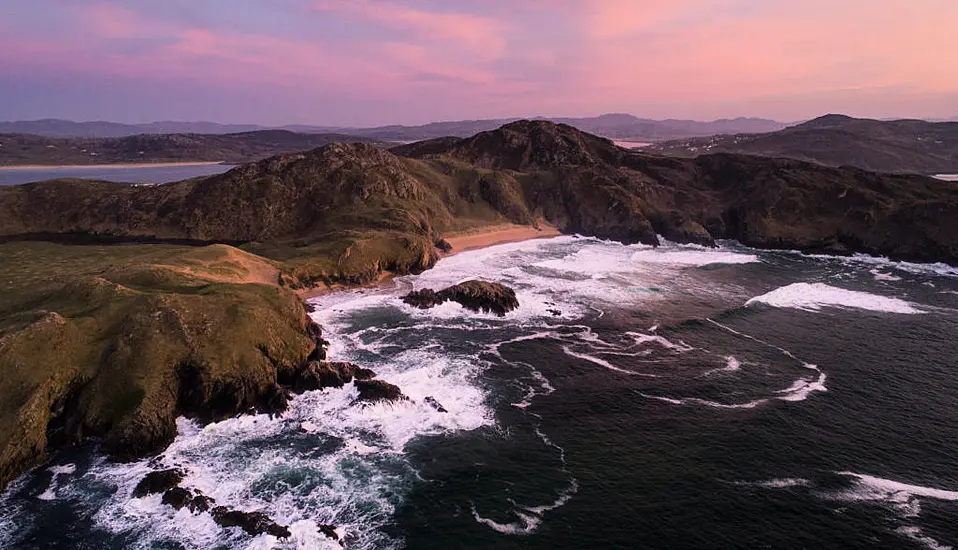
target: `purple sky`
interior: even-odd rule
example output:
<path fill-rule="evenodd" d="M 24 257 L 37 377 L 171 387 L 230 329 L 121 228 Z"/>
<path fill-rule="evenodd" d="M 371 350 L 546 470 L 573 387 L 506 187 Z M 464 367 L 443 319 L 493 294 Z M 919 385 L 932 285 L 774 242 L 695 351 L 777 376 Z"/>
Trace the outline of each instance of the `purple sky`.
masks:
<path fill-rule="evenodd" d="M 0 120 L 47 118 L 133 122 L 185 120 L 272 124 L 370 125 L 513 116 L 585 116 L 625 111 L 642 117 L 707 119 L 757 115 L 791 122 L 833 112 L 875 117 L 952 117 L 958 115 L 958 0 L 281 0 L 99 0 L 6 1 L 0 11 Z"/>

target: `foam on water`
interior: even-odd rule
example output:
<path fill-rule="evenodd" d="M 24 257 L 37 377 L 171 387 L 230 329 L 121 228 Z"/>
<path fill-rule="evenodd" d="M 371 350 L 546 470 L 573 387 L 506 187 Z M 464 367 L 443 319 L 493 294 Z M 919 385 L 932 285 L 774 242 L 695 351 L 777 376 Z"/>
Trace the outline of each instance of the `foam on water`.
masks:
<path fill-rule="evenodd" d="M 794 283 L 748 300 L 745 306 L 749 306 L 759 303 L 778 308 L 790 308 L 813 312 L 819 311 L 824 307 L 833 307 L 903 314 L 919 314 L 924 312 L 912 304 L 900 299 L 876 295 L 864 292 L 848 290 L 834 287 L 821 283 Z"/>
<path fill-rule="evenodd" d="M 47 489 L 36 498 L 43 500 L 54 500 L 57 498 L 56 493 L 58 486 L 58 477 L 62 475 L 67 475 L 75 473 L 76 469 L 76 464 L 67 464 L 51 467 L 47 470 L 53 474 Z"/>

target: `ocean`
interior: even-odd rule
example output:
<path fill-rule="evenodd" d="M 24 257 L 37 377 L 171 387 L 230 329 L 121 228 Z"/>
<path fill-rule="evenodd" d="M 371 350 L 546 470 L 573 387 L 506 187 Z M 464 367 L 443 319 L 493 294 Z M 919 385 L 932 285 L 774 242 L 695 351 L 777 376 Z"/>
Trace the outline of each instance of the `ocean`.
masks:
<path fill-rule="evenodd" d="M 181 418 L 176 442 L 159 457 L 131 464 L 106 463 L 93 444 L 65 452 L 15 482 L 0 500 L 0 548 L 134 548 L 191 549 L 340 548 L 317 532 L 317 523 L 338 525 L 350 549 L 809 548 L 948 548 L 958 542 L 958 268 L 902 263 L 864 256 L 841 258 L 755 250 L 727 241 L 717 249 L 669 244 L 656 248 L 565 236 L 497 246 L 447 257 L 422 275 L 398 278 L 391 286 L 335 293 L 316 300 L 314 316 L 331 342 L 330 357 L 370 367 L 409 396 L 406 402 L 360 407 L 353 385 L 303 394 L 282 417 L 245 416 L 202 427 Z M 184 484 L 240 510 L 262 510 L 294 533 L 290 540 L 247 536 L 237 528 L 222 531 L 208 516 L 162 506 L 159 495 L 131 499 L 132 488 L 150 470 L 176 466 L 189 472 Z M 409 308 L 399 298 L 411 289 L 442 287 L 472 278 L 504 282 L 516 290 L 521 307 L 503 318 L 469 312 L 452 302 L 427 311 Z M 441 403 L 446 413 L 427 405 L 427 396 Z"/>
<path fill-rule="evenodd" d="M 150 183 L 157 184 L 174 182 L 201 176 L 207 176 L 222 173 L 232 168 L 232 165 L 218 164 L 199 164 L 197 165 L 119 166 L 77 166 L 30 168 L 4 169 L 0 170 L 0 185 L 14 185 L 60 178 L 75 178 L 101 180 L 128 183 Z"/>

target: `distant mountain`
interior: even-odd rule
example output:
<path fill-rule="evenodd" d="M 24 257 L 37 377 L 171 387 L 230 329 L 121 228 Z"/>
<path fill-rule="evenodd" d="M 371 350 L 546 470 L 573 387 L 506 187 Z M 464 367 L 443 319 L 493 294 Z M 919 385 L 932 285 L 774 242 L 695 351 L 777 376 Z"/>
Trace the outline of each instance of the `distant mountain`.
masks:
<path fill-rule="evenodd" d="M 279 130 L 260 130 L 230 134 L 141 134 L 133 136 L 106 138 L 54 138 L 23 134 L 0 134 L 0 165 L 81 165 L 152 162 L 213 161 L 232 163 L 249 162 L 273 155 L 307 150 L 338 142 L 376 142 L 364 138 L 340 134 L 305 134 Z"/>
<path fill-rule="evenodd" d="M 308 125 L 290 125 L 279 127 L 252 125 L 227 125 L 209 122 L 178 122 L 170 121 L 141 124 L 122 124 L 102 121 L 78 122 L 56 119 L 9 122 L 0 122 L 0 133 L 30 134 L 51 137 L 123 137 L 141 134 L 172 133 L 225 134 L 271 129 L 279 129 L 299 133 L 332 133 L 347 134 L 382 141 L 416 141 L 448 136 L 467 137 L 480 132 L 492 130 L 521 118 L 506 118 L 436 122 L 417 126 L 394 125 L 366 128 Z M 786 124 L 770 120 L 754 118 L 723 119 L 709 122 L 670 119 L 661 121 L 639 118 L 626 114 L 606 114 L 597 117 L 575 118 L 548 118 L 556 122 L 568 124 L 584 131 L 614 139 L 638 141 L 653 141 L 712 135 L 722 133 L 755 133 L 776 131 L 784 128 Z M 548 120 L 544 116 L 535 120 Z"/>
<path fill-rule="evenodd" d="M 555 118 L 537 117 L 532 120 L 547 120 L 572 126 L 580 130 L 613 139 L 637 141 L 651 141 L 713 135 L 719 133 L 748 133 L 776 131 L 785 128 L 786 124 L 770 120 L 751 118 L 725 119 L 708 122 L 685 120 L 656 120 L 639 118 L 628 114 L 605 114 L 596 117 L 578 118 Z M 370 128 L 323 128 L 327 131 L 334 131 L 386 141 L 416 141 L 441 137 L 467 137 L 478 133 L 492 130 L 520 119 L 519 118 L 440 122 L 417 126 L 389 126 Z"/>
<path fill-rule="evenodd" d="M 266 129 L 266 127 L 254 125 L 226 125 L 209 122 L 178 122 L 168 121 L 139 124 L 125 124 L 102 121 L 78 122 L 59 119 L 42 119 L 30 121 L 0 122 L 0 134 L 28 134 L 49 137 L 68 138 L 72 137 L 97 138 L 124 137 L 141 134 L 185 133 L 222 134 L 246 132 Z"/>
<path fill-rule="evenodd" d="M 833 166 L 849 165 L 875 171 L 926 173 L 958 173 L 958 122 L 932 122 L 908 119 L 887 121 L 860 119 L 838 114 L 829 114 L 804 123 L 771 133 L 722 135 L 705 138 L 684 139 L 653 144 L 648 150 L 678 156 L 695 156 L 706 153 L 728 152 L 792 158 Z"/>

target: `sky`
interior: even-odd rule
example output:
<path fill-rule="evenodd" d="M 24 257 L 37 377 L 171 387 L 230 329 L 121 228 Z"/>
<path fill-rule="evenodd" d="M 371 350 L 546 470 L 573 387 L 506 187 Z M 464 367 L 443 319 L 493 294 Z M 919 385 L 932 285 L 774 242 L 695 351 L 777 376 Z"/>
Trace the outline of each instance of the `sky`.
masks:
<path fill-rule="evenodd" d="M 162 0 L 0 0 L 0 120 L 55 118 L 133 122 L 195 120 L 236 123 L 360 126 L 516 116 L 588 116 L 620 111 L 648 118 L 709 119 L 750 115 L 794 122 L 831 112 L 879 118 L 900 117 L 947 118 L 958 116 L 958 0 Z"/>

